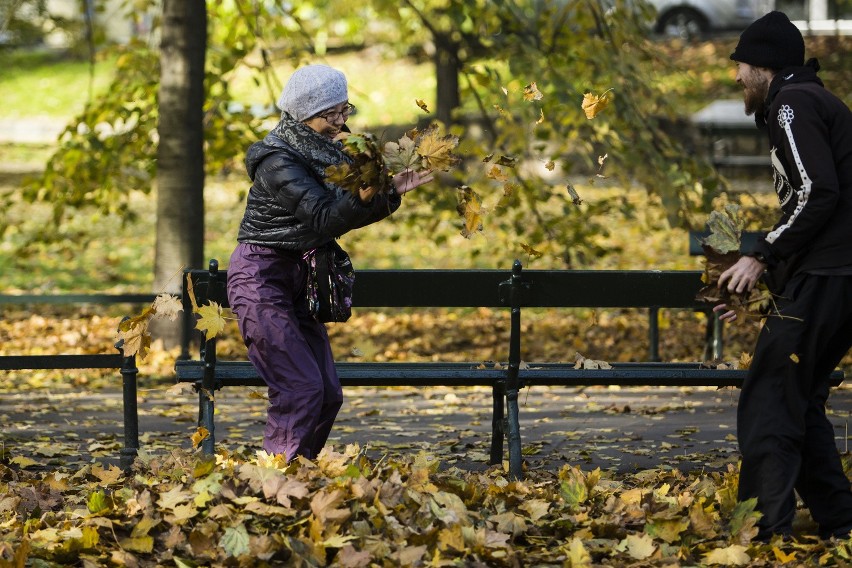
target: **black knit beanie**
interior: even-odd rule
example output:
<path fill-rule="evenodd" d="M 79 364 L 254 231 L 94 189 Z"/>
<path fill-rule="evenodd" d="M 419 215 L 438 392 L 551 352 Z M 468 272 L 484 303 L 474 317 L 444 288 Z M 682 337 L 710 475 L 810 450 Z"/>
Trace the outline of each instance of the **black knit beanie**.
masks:
<path fill-rule="evenodd" d="M 772 11 L 752 23 L 744 30 L 734 51 L 730 58 L 735 61 L 746 63 L 753 66 L 774 69 L 781 69 L 793 66 L 802 66 L 804 62 L 805 47 L 802 35 L 798 28 L 790 21 L 786 14 L 779 11 Z"/>

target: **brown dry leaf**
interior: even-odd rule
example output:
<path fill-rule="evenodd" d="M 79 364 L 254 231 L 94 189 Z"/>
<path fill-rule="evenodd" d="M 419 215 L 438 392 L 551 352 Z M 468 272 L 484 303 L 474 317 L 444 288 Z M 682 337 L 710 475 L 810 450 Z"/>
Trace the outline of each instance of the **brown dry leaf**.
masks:
<path fill-rule="evenodd" d="M 415 140 L 416 134 L 407 133 L 396 142 L 390 142 L 386 143 L 383 151 L 384 158 L 388 168 L 392 171 L 403 171 L 416 168 L 420 162 L 420 157 L 416 151 L 416 144 Z"/>
<path fill-rule="evenodd" d="M 198 307 L 197 300 L 194 291 L 194 284 L 192 280 L 191 275 L 187 272 L 186 277 L 186 287 L 187 293 L 189 297 L 192 308 L 194 313 L 197 313 Z"/>
<path fill-rule="evenodd" d="M 582 200 L 574 187 L 571 183 L 567 183 L 567 190 L 571 198 L 574 205 L 578 206 L 582 204 Z"/>
<path fill-rule="evenodd" d="M 524 101 L 535 101 L 543 99 L 543 95 L 538 88 L 536 82 L 532 82 L 532 83 L 524 87 L 523 95 Z"/>
<path fill-rule="evenodd" d="M 584 98 L 581 106 L 586 115 L 587 119 L 593 119 L 611 103 L 611 95 L 612 89 L 609 89 L 599 96 L 597 96 L 590 92 L 584 94 Z"/>
<path fill-rule="evenodd" d="M 152 307 L 157 317 L 167 318 L 171 321 L 176 321 L 179 313 L 183 311 L 183 307 L 180 298 L 170 294 L 164 293 L 157 296 L 154 301 Z"/>
<path fill-rule="evenodd" d="M 146 357 L 150 350 L 151 340 L 151 336 L 148 330 L 150 315 L 154 312 L 146 310 L 147 317 L 145 319 L 136 321 L 135 325 L 125 326 L 133 320 L 128 320 L 120 325 L 118 337 L 122 347 L 122 352 L 125 357 L 137 356 L 142 359 Z"/>
<path fill-rule="evenodd" d="M 543 253 L 524 243 L 519 243 L 519 245 L 526 254 L 530 257 L 536 259 L 542 257 Z"/>
<path fill-rule="evenodd" d="M 743 352 L 740 357 L 738 363 L 738 368 L 746 370 L 750 368 L 753 358 L 751 354 Z"/>
<path fill-rule="evenodd" d="M 464 221 L 464 225 L 461 232 L 462 236 L 469 238 L 474 234 L 483 230 L 482 217 L 484 213 L 481 199 L 477 193 L 467 186 L 462 186 L 458 188 L 458 196 L 459 202 L 457 206 L 457 211 Z"/>
<path fill-rule="evenodd" d="M 574 369 L 611 369 L 612 367 L 608 362 L 604 361 L 588 359 L 578 352 L 575 354 L 575 362 Z"/>
<path fill-rule="evenodd" d="M 509 178 L 505 173 L 501 167 L 495 164 L 490 166 L 486 172 L 486 177 L 493 180 L 498 181 L 507 181 Z"/>

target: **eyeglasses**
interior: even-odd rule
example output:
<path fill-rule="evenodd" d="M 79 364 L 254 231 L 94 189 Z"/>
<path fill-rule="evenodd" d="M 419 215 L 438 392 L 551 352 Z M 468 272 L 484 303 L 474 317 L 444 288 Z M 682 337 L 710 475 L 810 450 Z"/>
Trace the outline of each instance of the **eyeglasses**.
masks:
<path fill-rule="evenodd" d="M 345 121 L 350 116 L 356 113 L 357 109 L 353 104 L 347 103 L 342 111 L 329 111 L 315 115 L 315 117 L 319 117 L 331 123 L 342 117 Z"/>

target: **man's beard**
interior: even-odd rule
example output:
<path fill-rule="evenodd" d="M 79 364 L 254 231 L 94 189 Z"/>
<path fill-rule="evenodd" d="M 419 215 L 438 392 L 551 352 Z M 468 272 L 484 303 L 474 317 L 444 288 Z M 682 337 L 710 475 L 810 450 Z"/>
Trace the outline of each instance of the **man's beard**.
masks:
<path fill-rule="evenodd" d="M 745 111 L 746 115 L 751 115 L 757 113 L 760 117 L 766 112 L 766 99 L 768 95 L 768 90 L 769 84 L 764 78 L 756 74 L 749 77 L 749 82 L 745 83 L 744 94 Z"/>

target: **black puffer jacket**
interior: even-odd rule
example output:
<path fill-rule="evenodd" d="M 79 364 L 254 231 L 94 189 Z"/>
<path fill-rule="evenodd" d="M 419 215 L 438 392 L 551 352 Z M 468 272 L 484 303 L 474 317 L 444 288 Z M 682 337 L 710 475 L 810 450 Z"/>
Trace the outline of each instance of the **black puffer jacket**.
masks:
<path fill-rule="evenodd" d="M 764 239 L 758 242 L 755 251 L 765 258 L 771 269 L 787 275 L 797 272 L 820 271 L 852 266 L 852 113 L 842 101 L 825 89 L 816 74 L 819 65 L 812 59 L 807 66 L 782 70 L 774 78 L 770 86 L 768 111 L 764 119 L 768 128 L 775 185 L 783 215 Z"/>
<path fill-rule="evenodd" d="M 401 199 L 398 195 L 377 194 L 369 204 L 363 204 L 357 196 L 336 186 L 325 184 L 299 152 L 271 133 L 248 149 L 245 161 L 248 173 L 253 182 L 247 200 L 246 210 L 239 229 L 238 241 L 279 249 L 305 251 L 326 243 L 351 230 L 382 220 L 400 207 Z"/>

